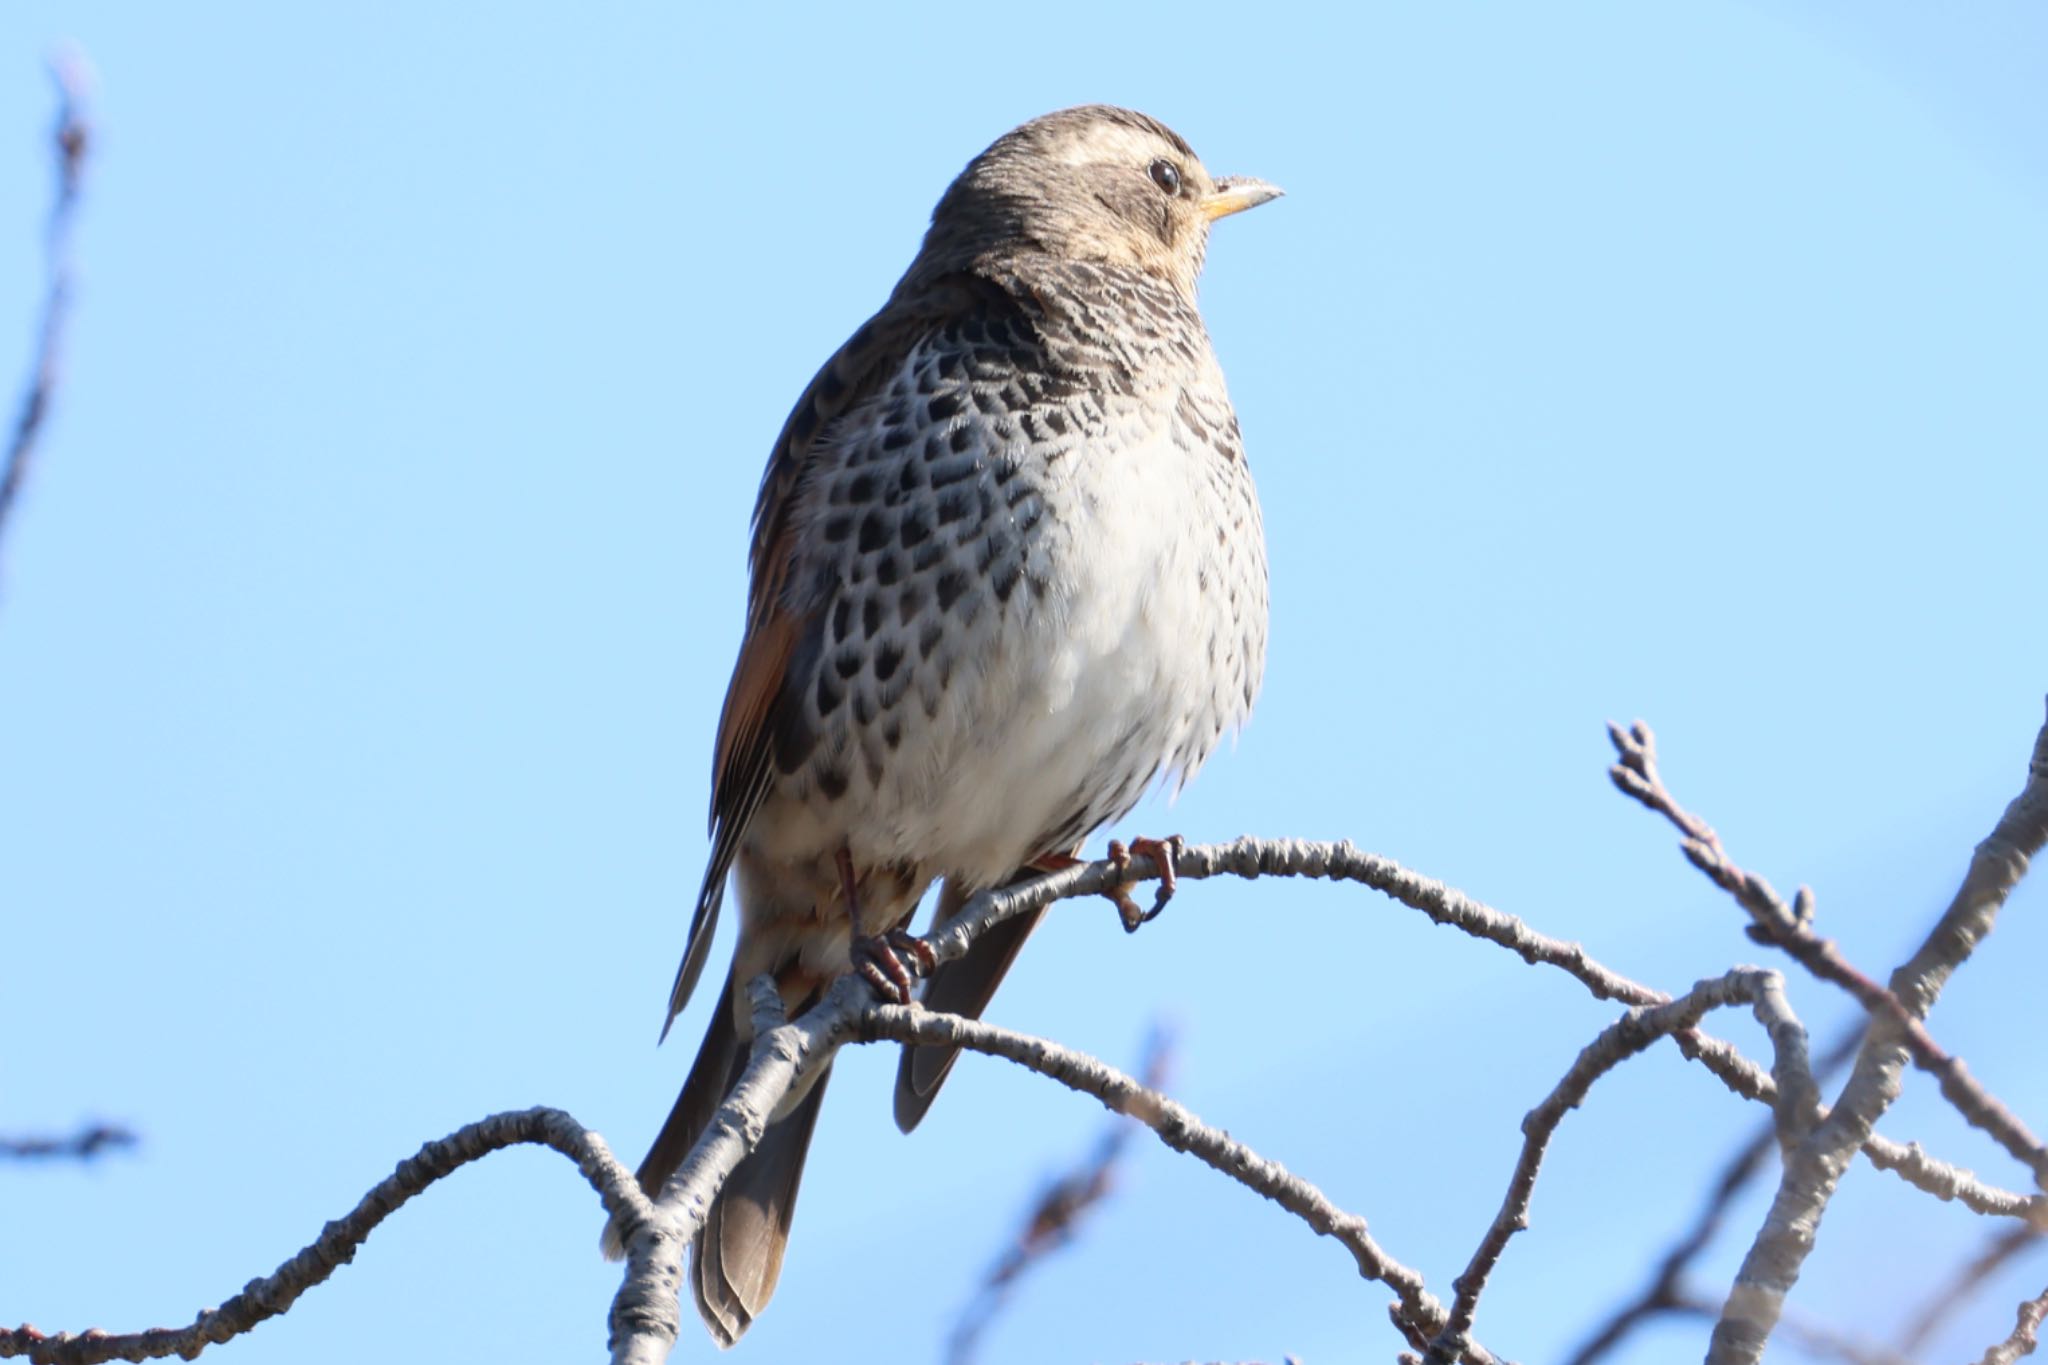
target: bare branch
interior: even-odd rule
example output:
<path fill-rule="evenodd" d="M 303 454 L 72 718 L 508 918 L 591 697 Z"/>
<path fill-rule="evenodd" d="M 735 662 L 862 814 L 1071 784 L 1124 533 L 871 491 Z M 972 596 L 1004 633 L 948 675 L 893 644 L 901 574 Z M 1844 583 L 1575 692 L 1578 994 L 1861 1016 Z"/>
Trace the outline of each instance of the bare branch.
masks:
<path fill-rule="evenodd" d="M 1589 1365 L 1606 1356 L 1640 1324 L 1661 1314 L 1676 1311 L 1684 1299 L 1683 1286 L 1686 1272 L 1718 1231 L 1733 1200 L 1761 1172 L 1766 1158 L 1779 1148 L 1775 1113 L 1727 1162 L 1691 1226 L 1669 1247 L 1648 1284 L 1631 1300 L 1613 1312 L 1571 1356 L 1565 1365 Z M 1845 1065 L 1860 1044 L 1865 1028 L 1861 1022 L 1835 1041 L 1813 1068 L 1817 1080 L 1827 1079 Z"/>
<path fill-rule="evenodd" d="M 1747 1003 L 1774 1042 L 1774 1073 L 1781 1097 L 1776 1107 L 1776 1129 L 1781 1142 L 1795 1142 L 1816 1119 L 1819 1101 L 1807 1058 L 1806 1035 L 1784 998 L 1782 977 L 1774 971 L 1739 967 L 1718 978 L 1702 981 L 1684 996 L 1662 1006 L 1636 1008 L 1607 1028 L 1586 1048 L 1546 1098 L 1522 1121 L 1525 1141 L 1502 1205 L 1463 1273 L 1454 1283 L 1456 1295 L 1448 1320 L 1429 1347 L 1428 1360 L 1449 1363 L 1461 1358 L 1486 1282 L 1514 1233 L 1526 1227 L 1537 1176 L 1550 1140 L 1566 1114 L 1581 1104 L 1598 1078 L 1668 1034 L 1694 1026 L 1711 1009 Z"/>
<path fill-rule="evenodd" d="M 1974 1126 L 1985 1132 L 2031 1170 L 2038 1184 L 2048 1184 L 2048 1149 L 2008 1107 L 1972 1079 L 1961 1061 L 1945 1052 L 1902 1000 L 1849 962 L 1834 943 L 1813 933 L 1814 897 L 1802 887 L 1789 907 L 1763 878 L 1736 866 L 1711 828 L 1681 807 L 1667 789 L 1655 765 L 1654 737 L 1640 721 L 1628 732 L 1610 723 L 1609 732 L 1623 760 L 1610 770 L 1618 787 L 1667 818 L 1688 836 L 1682 847 L 1689 860 L 1742 905 L 1752 918 L 1751 936 L 1760 942 L 1781 948 L 1816 976 L 1845 989 L 1874 1017 L 1883 1017 L 1906 1046 L 1915 1064 L 1937 1078 L 1942 1095 Z"/>
<path fill-rule="evenodd" d="M 55 399 L 72 286 L 72 237 L 90 136 L 83 108 L 88 81 L 85 60 L 76 53 L 60 53 L 51 60 L 51 72 L 57 88 L 58 109 L 53 131 L 56 190 L 45 233 L 45 272 L 44 299 L 36 343 L 11 439 L 0 465 L 0 536 L 4 536 L 9 516 L 25 481 L 39 437 Z"/>
<path fill-rule="evenodd" d="M 1909 1050 L 1890 1013 L 1876 1014 L 1872 1027 L 1834 1109 L 1808 1137 L 1788 1153 L 1777 1196 L 1744 1261 L 1714 1334 L 1709 1365 L 1757 1361 L 1807 1255 L 1826 1207 L 1842 1175 L 1898 1093 Z M 2026 784 L 1976 851 L 1961 888 L 1919 951 L 1892 975 L 1890 991 L 1916 1019 L 1925 1015 L 1948 977 L 1991 930 L 2001 907 L 2048 836 L 2048 724 L 2036 739 Z"/>
<path fill-rule="evenodd" d="M 829 1060 L 872 995 L 864 979 L 852 974 L 841 978 L 814 1007 L 793 1023 L 785 1021 L 779 995 L 771 979 L 760 977 L 748 984 L 755 1038 L 747 1069 L 715 1114 L 706 1131 L 651 1204 L 642 1202 L 617 1221 L 628 1264 L 626 1274 L 609 1313 L 612 1365 L 659 1365 L 671 1352 L 681 1324 L 678 1287 L 682 1282 L 684 1249 L 707 1216 L 712 1199 L 741 1160 L 758 1145 L 777 1106 L 807 1072 Z"/>
<path fill-rule="evenodd" d="M 375 1187 L 344 1218 L 328 1224 L 318 1238 L 267 1277 L 252 1282 L 218 1308 L 203 1310 L 187 1327 L 114 1335 L 95 1329 L 79 1334 L 46 1335 L 29 1325 L 0 1332 L 0 1358 L 25 1357 L 38 1365 L 90 1365 L 111 1360 L 140 1361 L 178 1355 L 190 1360 L 208 1345 L 228 1340 L 287 1310 L 305 1290 L 324 1281 L 341 1265 L 346 1264 L 374 1228 L 423 1189 L 458 1168 L 505 1147 L 522 1144 L 544 1145 L 571 1158 L 611 1211 L 647 1205 L 630 1171 L 613 1157 L 603 1140 L 561 1110 L 537 1108 L 494 1115 L 427 1144 Z"/>
<path fill-rule="evenodd" d="M 1509 949 L 1533 964 L 1556 967 L 1582 983 L 1595 997 L 1635 1005 L 1665 1005 L 1670 995 L 1621 975 L 1592 958 L 1581 945 L 1541 934 L 1520 920 L 1384 857 L 1359 850 L 1348 841 L 1326 842 L 1245 837 L 1225 844 L 1186 846 L 1175 860 L 1180 881 L 1228 874 L 1248 878 L 1288 876 L 1352 881 L 1363 884 L 1441 923 Z M 1107 861 L 1078 866 L 973 898 L 958 917 L 926 941 L 948 961 L 989 925 L 1058 900 L 1094 895 L 1124 880 L 1157 877 L 1158 869 L 1150 859 L 1139 857 L 1123 868 Z M 1969 1172 L 1929 1157 L 1917 1147 L 1872 1135 L 1863 1148 L 1873 1164 L 1946 1201 L 1958 1200 L 1980 1214 L 2034 1219 L 2048 1226 L 2048 1196 L 2019 1194 L 1982 1183 Z M 1692 1029 L 1672 1035 L 1684 1056 L 1700 1062 L 1738 1096 L 1767 1105 L 1775 1104 L 1777 1089 L 1769 1074 L 1725 1041 Z"/>
<path fill-rule="evenodd" d="M 1973 1172 L 1929 1156 L 1918 1142 L 1902 1144 L 1875 1134 L 1864 1142 L 1861 1151 L 1875 1168 L 1898 1175 L 1908 1183 L 1946 1202 L 1957 1201 L 1978 1214 L 2020 1219 L 2037 1228 L 2048 1228 L 2048 1194 L 2025 1195 L 1993 1186 L 1978 1179 Z"/>
<path fill-rule="evenodd" d="M 1581 944 L 1544 935 L 1521 920 L 1379 855 L 1362 851 L 1348 841 L 1328 842 L 1244 837 L 1224 844 L 1185 847 L 1175 860 L 1179 879 L 1186 882 L 1226 874 L 1249 879 L 1280 876 L 1350 881 L 1370 887 L 1444 925 L 1507 948 L 1531 964 L 1555 967 L 1581 982 L 1595 998 L 1633 1005 L 1662 1005 L 1672 998 L 1666 993 L 1627 978 L 1594 959 Z M 1082 865 L 975 897 L 961 914 L 928 940 L 935 950 L 959 951 L 989 925 L 1057 900 L 1097 894 L 1129 880 L 1155 878 L 1159 871 L 1151 858 L 1139 857 L 1121 865 L 1111 861 Z M 1703 1064 L 1739 1096 L 1770 1104 L 1776 1091 L 1767 1073 L 1726 1042 L 1691 1029 L 1672 1035 L 1682 1054 Z"/>
<path fill-rule="evenodd" d="M 848 975 L 796 1021 L 784 1021 L 772 985 L 752 982 L 756 1039 L 748 1067 L 701 1139 L 656 1201 L 649 1201 L 596 1137 L 552 1109 L 497 1116 L 427 1146 L 350 1215 L 272 1276 L 186 1328 L 115 1338 L 101 1333 L 47 1338 L 29 1326 L 0 1336 L 0 1357 L 24 1354 L 37 1361 L 81 1362 L 193 1353 L 279 1311 L 346 1259 L 376 1221 L 442 1173 L 501 1145 L 540 1141 L 576 1157 L 618 1223 L 628 1253 L 629 1269 L 610 1313 L 612 1359 L 637 1365 L 665 1359 L 677 1335 L 683 1251 L 732 1168 L 758 1143 L 775 1106 L 811 1070 L 854 1036 L 955 1045 L 1007 1057 L 1137 1116 L 1167 1141 L 1275 1200 L 1350 1250 L 1363 1275 L 1386 1282 L 1400 1296 L 1390 1315 L 1412 1348 L 1424 1352 L 1450 1319 L 1416 1272 L 1385 1255 L 1357 1217 L 1333 1208 L 1319 1191 L 1118 1072 L 1050 1043 L 955 1018 L 875 1005 L 866 982 Z M 1668 996 L 1610 971 L 1573 944 L 1539 935 L 1520 921 L 1347 843 L 1243 839 L 1227 845 L 1189 848 L 1179 857 L 1179 876 L 1191 880 L 1219 874 L 1306 876 L 1358 881 L 1473 935 L 1567 972 L 1598 996 L 1654 1009 L 1671 1003 Z M 1114 884 L 1158 875 L 1149 858 L 1084 865 L 979 897 L 929 941 L 936 962 L 956 959 L 986 926 L 1062 898 L 1093 895 Z M 1959 1199 L 1978 1212 L 2041 1219 L 2044 1199 L 1999 1190 L 1912 1147 L 1872 1136 L 1865 1130 L 1865 1150 L 1874 1163 L 1945 1199 Z M 1745 1098 L 1776 1105 L 1782 1083 L 1724 1042 L 1688 1028 L 1671 1034 L 1679 1046 Z M 1464 1358 L 1483 1364 L 1496 1358 L 1471 1344 Z"/>
<path fill-rule="evenodd" d="M 948 1343 L 947 1358 L 951 1365 L 965 1365 L 973 1359 L 981 1336 L 998 1314 L 1016 1282 L 1043 1258 L 1072 1242 L 1081 1220 L 1113 1190 L 1116 1169 L 1138 1125 L 1121 1115 L 1107 1126 L 1084 1161 L 1048 1186 L 1028 1214 L 1016 1241 L 1005 1249 L 959 1317 Z M 1163 1090 L 1172 1050 L 1171 1030 L 1155 1023 L 1145 1048 L 1140 1084 L 1150 1090 Z"/>
<path fill-rule="evenodd" d="M 629 1271 L 611 1312 L 614 1365 L 664 1360 L 679 1327 L 675 1286 L 681 1282 L 683 1248 L 702 1222 L 714 1193 L 765 1130 L 768 1114 L 808 1068 L 815 1066 L 871 1019 L 872 992 L 855 976 L 837 982 L 822 1001 L 791 1024 L 768 1028 L 757 1018 L 755 1052 L 742 1080 L 645 1218 L 621 1228 L 628 1252 Z M 1671 997 L 1613 972 L 1589 956 L 1580 945 L 1542 936 L 1517 919 L 1352 844 L 1245 838 L 1221 845 L 1187 847 L 1176 860 L 1182 881 L 1221 875 L 1314 877 L 1361 882 L 1452 926 L 1515 951 L 1527 961 L 1564 969 L 1599 997 L 1658 1007 Z M 1109 861 L 1081 865 L 973 897 L 953 921 L 926 939 L 937 962 L 954 961 L 990 925 L 1058 900 L 1092 896 L 1114 885 L 1158 876 L 1155 863 L 1140 856 L 1122 865 Z M 1873 1163 L 1944 1199 L 1958 1199 L 1981 1213 L 2048 1217 L 2048 1201 L 1999 1190 L 1912 1147 L 1873 1137 L 1868 1148 Z M 1671 1035 L 1686 1055 L 1701 1061 L 1738 1095 L 1775 1105 L 1779 1088 L 1772 1076 L 1723 1041 L 1688 1028 Z M 1424 1294 L 1433 1310 L 1421 1314 L 1405 1297 L 1393 1316 L 1418 1352 L 1443 1328 L 1443 1309 Z M 1415 1273 L 1387 1260 L 1396 1278 Z M 962 1046 L 991 1051 L 963 1038 Z M 1419 1276 L 1407 1287 L 1420 1294 Z"/>
<path fill-rule="evenodd" d="M 133 1132 L 115 1125 L 95 1124 L 67 1136 L 10 1138 L 0 1137 L 0 1159 L 66 1159 L 91 1160 L 108 1150 L 135 1146 L 140 1141 Z"/>
<path fill-rule="evenodd" d="M 1440 1302 L 1426 1290 L 1421 1274 L 1390 1257 L 1370 1235 L 1364 1218 L 1337 1209 L 1318 1188 L 1201 1120 L 1183 1106 L 1096 1059 L 1057 1044 L 978 1021 L 907 1007 L 876 1005 L 858 1023 L 861 1038 L 966 1048 L 1009 1060 L 1095 1098 L 1116 1113 L 1131 1115 L 1153 1130 L 1168 1147 L 1193 1156 L 1297 1216 L 1320 1235 L 1332 1237 L 1349 1251 L 1362 1277 L 1384 1283 L 1397 1294 L 1396 1321 L 1409 1334 L 1431 1336 L 1441 1331 L 1449 1317 Z M 1480 1345 L 1468 1343 L 1463 1358 L 1480 1365 L 1499 1360 Z"/>

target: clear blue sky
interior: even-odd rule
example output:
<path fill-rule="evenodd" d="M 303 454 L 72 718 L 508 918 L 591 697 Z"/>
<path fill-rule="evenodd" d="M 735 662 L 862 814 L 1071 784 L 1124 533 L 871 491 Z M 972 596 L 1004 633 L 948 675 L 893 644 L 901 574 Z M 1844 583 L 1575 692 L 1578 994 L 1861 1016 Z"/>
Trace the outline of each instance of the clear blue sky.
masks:
<path fill-rule="evenodd" d="M 652 1046 L 702 860 L 709 740 L 739 627 L 747 512 L 767 444 L 812 368 L 886 295 L 946 180 L 1006 127 L 1071 102 L 1115 100 L 1167 119 L 1219 170 L 1269 177 L 1290 197 L 1218 229 L 1203 295 L 1265 501 L 1276 619 L 1258 717 L 1173 809 L 1147 805 L 1126 832 L 1344 836 L 1447 880 L 1670 990 L 1763 954 L 1659 826 L 1608 788 L 1602 720 L 1643 715 L 1659 729 L 1671 779 L 1758 872 L 1817 888 L 1822 928 L 1875 971 L 1915 940 L 2021 775 L 2048 681 L 2041 550 L 2048 453 L 2048 13 L 2034 5 L 1078 6 L 701 13 L 702 8 L 15 4 L 0 9 L 0 384 L 24 364 L 48 181 L 43 53 L 75 37 L 102 76 L 70 370 L 0 581 L 0 1129 L 125 1120 L 145 1145 L 84 1170 L 0 1169 L 0 1320 L 125 1329 L 185 1320 L 286 1258 L 422 1140 L 503 1107 L 565 1106 L 636 1160 L 687 1066 L 705 1006 Z M 994 1017 L 1130 1063 L 1156 1014 L 1183 1028 L 1177 1092 L 1202 1114 L 1320 1183 L 1445 1293 L 1505 1188 L 1520 1119 L 1613 1012 L 1575 987 L 1353 889 L 1202 885 L 1128 941 L 1099 902 L 1061 909 L 997 1001 Z M 842 1058 L 777 1302 L 741 1348 L 750 1359 L 853 1358 L 866 1321 L 876 1357 L 934 1360 L 954 1310 L 1044 1177 L 1088 1145 L 1100 1111 L 998 1063 L 967 1064 L 913 1140 L 889 1122 L 890 1055 Z M 1385 1292 L 1269 1205 L 1145 1144 L 1089 1239 L 1024 1286 L 987 1360 L 1390 1359 Z M 559 1158 L 524 1152 L 465 1171 L 379 1230 L 353 1264 L 225 1360 L 591 1359 L 617 1275 L 596 1257 L 597 1205 Z M 1758 1117 L 1664 1051 L 1631 1064 L 1569 1120 L 1478 1328 L 1524 1361 L 1554 1360 L 1680 1226 L 1720 1152 Z M 1975 1221 L 1859 1168 L 1829 1218 L 1798 1304 L 1881 1333 L 1979 1236 Z M 2048 894 L 2032 886 L 1935 1016 L 1936 1033 L 2039 1124 Z M 2010 1183 L 2016 1168 L 1938 1110 L 1921 1082 L 1885 1128 Z M 2043 1257 L 2003 1281 L 1938 1353 L 1973 1357 L 2048 1276 Z M 1695 1357 L 1691 1328 L 1646 1337 L 1634 1361 Z M 1833 993 L 1798 982 L 1794 1002 L 1817 1027 L 1844 1017 Z"/>

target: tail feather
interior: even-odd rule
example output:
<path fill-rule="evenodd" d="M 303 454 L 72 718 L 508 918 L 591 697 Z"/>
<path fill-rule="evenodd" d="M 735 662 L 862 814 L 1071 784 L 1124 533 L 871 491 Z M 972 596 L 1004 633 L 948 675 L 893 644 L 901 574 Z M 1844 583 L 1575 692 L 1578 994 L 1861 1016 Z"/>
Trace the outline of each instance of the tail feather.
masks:
<path fill-rule="evenodd" d="M 768 1128 L 759 1146 L 736 1167 L 708 1213 L 706 1222 L 693 1242 L 692 1289 L 700 1314 L 722 1347 L 734 1344 L 768 1303 L 778 1282 L 805 1162 L 829 1073 L 822 1074 L 795 1108 Z"/>
<path fill-rule="evenodd" d="M 713 1201 L 693 1242 L 689 1280 L 693 1296 L 709 1332 L 723 1347 L 734 1344 L 770 1300 L 779 1277 L 805 1161 L 829 1072 L 820 1074 L 792 1109 L 768 1127 L 759 1146 L 737 1165 Z M 730 973 L 700 1050 L 671 1112 L 635 1177 L 647 1196 L 655 1198 L 711 1124 L 711 1120 L 745 1070 L 748 1056 L 737 1033 L 733 977 Z M 625 1254 L 616 1218 L 604 1229 L 603 1250 L 613 1260 Z"/>
<path fill-rule="evenodd" d="M 965 956 L 940 966 L 929 979 L 922 997 L 925 1008 L 978 1019 L 1024 944 L 1047 910 L 1040 908 L 1003 921 L 981 934 Z M 900 1061 L 894 1100 L 894 1116 L 900 1131 L 912 1131 L 926 1114 L 958 1057 L 958 1047 L 905 1045 Z M 971 894 L 949 880 L 943 884 L 933 923 L 934 930 L 958 916 Z M 1027 868 L 1011 879 L 1011 884 L 1039 874 Z"/>

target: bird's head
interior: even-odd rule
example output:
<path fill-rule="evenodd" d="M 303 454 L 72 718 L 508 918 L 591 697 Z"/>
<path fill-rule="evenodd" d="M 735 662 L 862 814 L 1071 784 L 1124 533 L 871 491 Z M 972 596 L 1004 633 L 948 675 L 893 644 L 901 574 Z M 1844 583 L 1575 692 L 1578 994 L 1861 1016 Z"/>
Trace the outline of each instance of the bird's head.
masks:
<path fill-rule="evenodd" d="M 1212 177 L 1187 143 L 1170 129 L 1143 113 L 1093 104 L 1047 114 L 1006 133 L 968 165 L 938 203 L 914 274 L 1000 263 L 1005 257 L 1042 253 L 1058 258 L 1142 269 L 1169 281 L 1191 298 L 1203 263 L 1210 224 L 1220 218 L 1265 203 L 1282 193 L 1275 186 L 1247 177 Z"/>

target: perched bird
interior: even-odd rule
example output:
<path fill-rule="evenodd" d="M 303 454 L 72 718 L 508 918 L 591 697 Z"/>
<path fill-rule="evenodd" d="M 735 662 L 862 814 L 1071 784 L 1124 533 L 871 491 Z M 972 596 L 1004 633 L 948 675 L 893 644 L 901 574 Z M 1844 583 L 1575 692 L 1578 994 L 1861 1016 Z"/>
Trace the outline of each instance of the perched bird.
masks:
<path fill-rule="evenodd" d="M 1260 180 L 1211 177 L 1185 141 L 1154 119 L 1122 108 L 1091 106 L 1055 112 L 1010 131 L 973 160 L 939 200 L 920 251 L 884 306 L 819 370 L 774 443 L 755 508 L 746 627 L 716 736 L 710 859 L 668 1009 L 671 1023 L 702 973 L 729 871 L 735 871 L 742 924 L 721 1000 L 681 1095 L 637 1176 L 652 1196 L 674 1172 L 742 1071 L 751 1037 L 745 983 L 770 972 L 791 1015 L 807 1009 L 840 974 L 860 969 L 887 998 L 910 998 L 903 928 L 929 883 L 942 877 L 941 920 L 975 891 L 1072 859 L 1086 835 L 1129 811 L 1156 777 L 1193 775 L 1225 732 L 1246 720 L 1261 679 L 1268 619 L 1261 517 L 1223 378 L 1196 306 L 1210 223 L 1279 194 Z M 785 1106 L 716 1198 L 694 1243 L 689 1285 L 712 1336 L 729 1346 L 763 1309 L 778 1279 L 804 1160 L 828 1077 Z M 931 977 L 926 1004 L 978 1016 L 1034 924 L 1013 918 Z M 906 1050 L 896 1112 L 906 1132 L 928 1107 L 953 1058 L 941 1049 Z"/>

